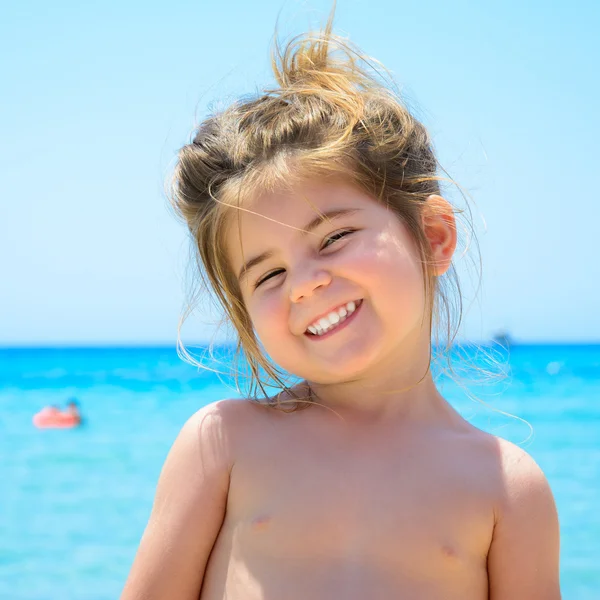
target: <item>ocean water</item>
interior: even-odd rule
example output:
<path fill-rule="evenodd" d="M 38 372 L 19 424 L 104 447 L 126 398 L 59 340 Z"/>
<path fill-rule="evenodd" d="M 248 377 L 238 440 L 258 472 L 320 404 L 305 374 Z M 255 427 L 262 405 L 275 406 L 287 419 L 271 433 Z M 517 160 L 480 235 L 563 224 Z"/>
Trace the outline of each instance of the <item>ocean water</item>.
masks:
<path fill-rule="evenodd" d="M 181 361 L 172 348 L 100 348 L 92 349 L 0 349 L 0 598 L 10 600 L 115 599 L 121 592 L 150 511 L 158 474 L 169 448 L 185 420 L 199 408 L 217 399 L 237 395 L 213 373 L 199 370 Z M 505 359 L 511 370 L 506 380 L 474 387 L 478 400 L 469 399 L 460 385 L 441 379 L 443 393 L 473 424 L 525 446 L 546 473 L 556 497 L 561 525 L 561 582 L 565 600 L 600 600 L 600 346 L 515 346 Z M 37 430 L 31 423 L 32 415 L 48 403 L 63 405 L 70 396 L 78 397 L 86 420 L 84 426 L 75 430 Z M 500 410 L 518 417 L 505 416 Z"/>

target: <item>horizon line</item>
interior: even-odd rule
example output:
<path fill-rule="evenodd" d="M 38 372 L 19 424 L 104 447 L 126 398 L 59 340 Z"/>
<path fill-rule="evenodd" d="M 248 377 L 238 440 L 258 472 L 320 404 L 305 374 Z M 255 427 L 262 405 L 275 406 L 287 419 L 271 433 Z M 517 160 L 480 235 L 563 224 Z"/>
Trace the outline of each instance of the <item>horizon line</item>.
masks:
<path fill-rule="evenodd" d="M 19 350 L 77 350 L 112 349 L 116 350 L 137 349 L 177 349 L 177 342 L 132 342 L 72 342 L 58 343 L 54 342 L 48 343 L 4 344 L 0 341 L 0 351 Z M 509 347 L 550 346 L 576 346 L 580 347 L 587 346 L 600 346 L 600 340 L 515 340 L 511 339 Z M 218 347 L 235 346 L 236 342 L 228 341 L 212 341 L 201 340 L 197 341 L 184 342 L 186 347 L 200 347 L 207 348 L 211 346 Z M 504 347 L 502 343 L 493 339 L 474 340 L 470 339 L 462 339 L 454 342 L 452 346 L 471 345 L 480 345 Z"/>

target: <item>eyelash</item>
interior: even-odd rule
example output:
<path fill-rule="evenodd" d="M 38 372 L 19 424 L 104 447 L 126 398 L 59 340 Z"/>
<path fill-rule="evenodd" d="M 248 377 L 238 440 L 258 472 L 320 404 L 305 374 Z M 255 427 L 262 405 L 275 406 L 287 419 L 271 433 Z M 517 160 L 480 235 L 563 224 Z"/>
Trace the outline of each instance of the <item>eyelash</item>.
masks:
<path fill-rule="evenodd" d="M 321 250 L 327 248 L 332 244 L 326 244 L 326 242 L 332 241 L 333 244 L 347 235 L 354 232 L 354 229 L 345 229 L 334 233 L 328 236 L 323 244 L 320 249 Z M 265 282 L 269 279 L 279 274 L 285 270 L 282 269 L 276 269 L 257 281 L 254 286 L 254 289 L 258 288 L 261 284 Z"/>
<path fill-rule="evenodd" d="M 344 237 L 348 234 L 354 232 L 354 230 L 352 229 L 345 229 L 334 233 L 329 236 L 325 239 L 325 242 L 332 240 L 335 242 Z M 324 243 L 321 247 L 321 250 L 329 246 L 331 244 L 325 245 Z"/>

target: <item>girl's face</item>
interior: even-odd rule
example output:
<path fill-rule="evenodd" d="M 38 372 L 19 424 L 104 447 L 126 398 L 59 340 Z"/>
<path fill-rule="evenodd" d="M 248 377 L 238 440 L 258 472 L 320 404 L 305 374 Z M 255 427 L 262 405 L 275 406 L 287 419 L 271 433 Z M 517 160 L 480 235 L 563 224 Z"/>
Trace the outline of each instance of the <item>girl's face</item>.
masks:
<path fill-rule="evenodd" d="M 265 194 L 244 207 L 255 213 L 237 211 L 228 228 L 226 242 L 230 263 L 239 279 L 243 298 L 258 337 L 273 361 L 288 372 L 317 383 L 341 383 L 365 376 L 378 364 L 393 364 L 394 357 L 406 356 L 406 348 L 425 335 L 429 338 L 428 318 L 424 318 L 425 302 L 421 261 L 416 245 L 405 226 L 395 214 L 354 186 L 344 183 L 312 183 L 306 182 L 290 191 Z"/>

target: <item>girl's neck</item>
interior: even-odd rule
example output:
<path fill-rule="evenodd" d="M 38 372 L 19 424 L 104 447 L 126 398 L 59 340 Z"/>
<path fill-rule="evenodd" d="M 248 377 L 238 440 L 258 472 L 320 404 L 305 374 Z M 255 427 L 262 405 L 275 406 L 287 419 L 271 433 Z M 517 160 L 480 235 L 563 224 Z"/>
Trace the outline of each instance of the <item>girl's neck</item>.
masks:
<path fill-rule="evenodd" d="M 408 351 L 400 352 L 387 361 L 383 361 L 361 377 L 351 381 L 333 384 L 321 384 L 308 381 L 309 392 L 316 403 L 331 409 L 347 420 L 379 422 L 400 420 L 404 422 L 433 422 L 450 419 L 455 419 L 459 416 L 438 391 L 433 380 L 430 368 L 431 359 L 429 341 L 418 344 Z"/>

